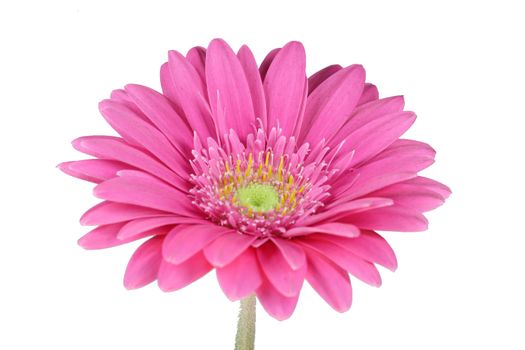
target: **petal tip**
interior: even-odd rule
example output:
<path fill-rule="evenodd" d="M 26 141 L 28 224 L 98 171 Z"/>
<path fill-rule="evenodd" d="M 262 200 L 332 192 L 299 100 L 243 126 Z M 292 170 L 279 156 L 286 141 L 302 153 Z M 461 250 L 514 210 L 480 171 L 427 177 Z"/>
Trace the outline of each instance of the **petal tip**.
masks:
<path fill-rule="evenodd" d="M 165 293 L 174 291 L 174 289 L 170 288 L 164 284 L 164 283 L 160 281 L 162 280 L 158 280 L 157 284 L 159 288 L 162 292 L 166 292 Z"/>
<path fill-rule="evenodd" d="M 292 48 L 296 50 L 305 51 L 304 46 L 301 41 L 289 41 L 283 48 L 283 49 L 286 47 Z"/>
<path fill-rule="evenodd" d="M 71 142 L 71 143 L 73 147 L 74 148 L 79 151 L 82 151 L 82 145 L 84 138 L 85 137 L 79 137 L 75 139 Z"/>
<path fill-rule="evenodd" d="M 70 166 L 72 162 L 68 161 L 69 162 L 63 162 L 57 165 L 56 164 L 56 168 L 63 172 L 67 174 L 70 169 Z"/>
<path fill-rule="evenodd" d="M 93 249 L 93 247 L 89 244 L 89 240 L 88 240 L 85 235 L 77 240 L 77 244 L 84 249 L 89 250 Z"/>
<path fill-rule="evenodd" d="M 221 38 L 216 38 L 212 40 L 211 40 L 208 46 L 208 50 L 220 49 L 223 50 L 228 50 L 228 51 L 232 50 L 228 43 L 223 39 Z"/>
<path fill-rule="evenodd" d="M 90 222 L 88 218 L 84 217 L 86 216 L 84 214 L 79 220 L 80 225 L 85 226 L 90 226 Z"/>

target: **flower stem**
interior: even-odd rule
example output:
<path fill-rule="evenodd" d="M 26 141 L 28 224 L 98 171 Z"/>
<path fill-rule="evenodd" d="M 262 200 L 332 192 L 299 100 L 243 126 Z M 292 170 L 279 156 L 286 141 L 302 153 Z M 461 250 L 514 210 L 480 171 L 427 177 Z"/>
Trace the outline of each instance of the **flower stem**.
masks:
<path fill-rule="evenodd" d="M 237 331 L 235 345 L 235 350 L 254 350 L 255 334 L 256 306 L 256 300 L 255 295 L 251 295 L 241 300 L 240 305 L 239 317 L 237 327 Z"/>

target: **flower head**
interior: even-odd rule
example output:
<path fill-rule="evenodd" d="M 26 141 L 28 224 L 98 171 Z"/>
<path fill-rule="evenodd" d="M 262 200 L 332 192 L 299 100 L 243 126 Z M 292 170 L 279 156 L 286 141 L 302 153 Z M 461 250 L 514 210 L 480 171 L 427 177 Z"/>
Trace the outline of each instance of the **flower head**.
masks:
<path fill-rule="evenodd" d="M 70 175 L 97 183 L 93 193 L 104 201 L 88 210 L 81 219 L 81 224 L 97 226 L 78 241 L 86 249 L 107 248 L 147 237 L 130 259 L 123 282 L 128 289 L 139 288 L 156 280 L 164 292 L 180 289 L 215 269 L 220 286 L 228 298 L 236 300 L 254 293 L 268 313 L 278 319 L 286 319 L 293 313 L 304 281 L 308 282 L 329 305 L 341 312 L 349 309 L 353 297 L 349 274 L 373 286 L 380 286 L 381 279 L 375 263 L 393 270 L 398 266 L 394 252 L 376 230 L 421 231 L 428 227 L 423 213 L 440 205 L 450 193 L 448 187 L 417 174 L 433 163 L 435 151 L 425 143 L 400 138 L 416 119 L 414 113 L 405 111 L 402 96 L 379 99 L 376 86 L 365 82 L 365 71 L 360 65 L 327 67 L 307 78 L 305 74 L 305 51 L 299 42 L 290 42 L 282 48 L 271 51 L 259 67 L 248 47 L 243 46 L 236 55 L 223 40 L 215 39 L 207 49 L 195 47 L 184 56 L 172 50 L 161 70 L 162 94 L 144 86 L 129 85 L 112 93 L 111 98 L 100 103 L 101 114 L 120 136 L 86 136 L 73 141 L 74 148 L 95 158 L 63 163 L 59 167 Z"/>

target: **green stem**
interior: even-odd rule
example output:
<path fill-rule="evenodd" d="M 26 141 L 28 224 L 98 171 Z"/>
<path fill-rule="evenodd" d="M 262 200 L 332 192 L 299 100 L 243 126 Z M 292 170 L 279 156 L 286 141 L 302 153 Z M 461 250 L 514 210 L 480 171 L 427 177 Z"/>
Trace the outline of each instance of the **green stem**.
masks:
<path fill-rule="evenodd" d="M 255 334 L 256 306 L 256 300 L 255 295 L 251 295 L 241 300 L 240 304 L 240 308 L 235 345 L 235 350 L 254 350 Z"/>

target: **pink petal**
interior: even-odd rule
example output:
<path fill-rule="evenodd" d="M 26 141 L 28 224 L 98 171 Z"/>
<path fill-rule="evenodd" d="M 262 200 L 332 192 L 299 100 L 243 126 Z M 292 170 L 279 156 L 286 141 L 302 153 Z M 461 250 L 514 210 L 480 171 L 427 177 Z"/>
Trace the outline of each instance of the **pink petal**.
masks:
<path fill-rule="evenodd" d="M 340 220 L 350 223 L 364 229 L 386 231 L 414 232 L 427 230 L 428 226 L 428 221 L 421 213 L 412 209 L 406 208 L 396 205 L 390 207 L 380 208 L 355 214 L 351 214 Z"/>
<path fill-rule="evenodd" d="M 134 168 L 117 161 L 102 159 L 89 159 L 77 161 L 65 162 L 58 165 L 58 168 L 67 174 L 90 182 L 99 183 L 116 176 L 117 171 L 128 168 Z"/>
<path fill-rule="evenodd" d="M 279 293 L 288 297 L 292 297 L 299 294 L 302 286 L 307 269 L 305 264 L 300 268 L 296 270 L 292 270 L 285 258 L 275 244 L 268 242 L 257 249 L 257 256 L 261 267 L 266 277 Z"/>
<path fill-rule="evenodd" d="M 313 233 L 322 233 L 326 234 L 352 238 L 359 236 L 360 232 L 359 228 L 353 225 L 348 224 L 344 223 L 334 222 L 328 222 L 330 223 L 316 224 L 307 227 L 303 226 L 298 227 L 294 227 L 286 231 L 283 235 L 283 237 L 291 237 L 307 235 Z"/>
<path fill-rule="evenodd" d="M 365 72 L 362 66 L 358 65 L 354 65 L 340 70 L 331 76 L 318 87 L 312 93 L 308 98 L 303 123 L 301 129 L 301 135 L 299 139 L 299 143 L 308 142 L 313 145 L 317 144 L 322 139 L 330 139 L 344 124 L 354 109 L 358 102 L 364 87 L 365 77 Z"/>
<path fill-rule="evenodd" d="M 412 179 L 385 187 L 369 195 L 391 198 L 396 204 L 423 212 L 431 210 L 436 208 L 444 203 L 445 199 L 441 194 L 437 193 L 431 189 L 417 183 L 412 183 L 413 179 Z"/>
<path fill-rule="evenodd" d="M 449 187 L 443 184 L 431 179 L 419 176 L 412 179 L 405 181 L 405 183 L 418 186 L 427 190 L 435 192 L 441 196 L 445 199 L 449 197 L 451 193 L 451 191 Z"/>
<path fill-rule="evenodd" d="M 280 48 L 275 48 L 269 52 L 262 62 L 259 69 L 262 81 L 263 80 L 264 82 L 264 79 L 270 66 L 274 59 L 277 54 L 282 49 Z"/>
<path fill-rule="evenodd" d="M 161 66 L 160 73 L 160 79 L 163 95 L 167 97 L 175 111 L 187 122 L 188 122 L 186 117 L 180 104 L 178 101 L 178 94 L 177 89 L 175 83 L 172 78 L 168 62 L 166 62 Z"/>
<path fill-rule="evenodd" d="M 252 99 L 255 118 L 260 118 L 262 121 L 265 129 L 267 125 L 266 101 L 260 73 L 259 72 L 256 61 L 250 49 L 244 44 L 240 49 L 237 55 L 241 65 L 242 66 L 248 83 Z"/>
<path fill-rule="evenodd" d="M 149 119 L 166 137 L 175 148 L 183 155 L 189 155 L 192 148 L 193 135 L 186 122 L 173 108 L 167 99 L 161 94 L 145 86 L 131 84 L 126 86 L 126 91 L 133 101 Z"/>
<path fill-rule="evenodd" d="M 336 65 L 331 65 L 326 67 L 315 73 L 311 76 L 308 79 L 308 95 L 310 95 L 312 91 L 316 89 L 319 85 L 335 73 L 342 69 L 342 66 L 335 64 Z"/>
<path fill-rule="evenodd" d="M 178 290 L 190 284 L 207 274 L 212 268 L 202 253 L 198 253 L 180 265 L 175 265 L 163 260 L 161 262 L 158 274 L 158 284 L 160 289 L 166 292 Z"/>
<path fill-rule="evenodd" d="M 261 286 L 257 289 L 256 294 L 261 304 L 268 314 L 280 321 L 287 319 L 291 316 L 295 309 L 299 296 L 299 294 L 293 297 L 286 297 L 277 291 L 269 281 L 264 280 Z"/>
<path fill-rule="evenodd" d="M 115 223 L 117 224 L 112 224 L 100 226 L 92 230 L 83 236 L 78 240 L 78 244 L 82 247 L 89 250 L 98 249 L 104 249 L 120 245 L 149 236 L 156 235 L 163 235 L 168 232 L 163 228 L 159 228 L 143 232 L 140 234 L 124 240 L 117 239 L 117 233 L 125 223 Z"/>
<path fill-rule="evenodd" d="M 177 103 L 180 105 L 191 129 L 196 131 L 201 138 L 201 142 L 205 143 L 208 137 L 216 137 L 215 127 L 209 106 L 207 102 L 207 95 L 206 88 L 194 67 L 179 53 L 175 51 L 170 51 L 168 64 L 170 73 L 174 86 L 174 92 Z"/>
<path fill-rule="evenodd" d="M 90 209 L 81 217 L 80 221 L 81 225 L 91 226 L 96 225 L 104 225 L 142 218 L 154 216 L 169 215 L 173 215 L 166 212 L 144 207 L 126 204 L 104 201 L 96 205 Z"/>
<path fill-rule="evenodd" d="M 206 78 L 209 100 L 214 115 L 219 115 L 217 99 L 220 99 L 221 105 L 224 109 L 225 115 L 224 125 L 219 124 L 219 130 L 221 135 L 228 133 L 231 128 L 240 136 L 241 141 L 244 141 L 248 133 L 252 132 L 252 126 L 255 122 L 254 110 L 249 86 L 243 69 L 235 54 L 225 41 L 221 39 L 215 39 L 210 44 L 207 51 L 206 60 Z"/>
<path fill-rule="evenodd" d="M 203 83 L 205 82 L 205 67 L 206 53 L 206 49 L 202 47 L 198 46 L 190 49 L 186 55 L 187 60 L 195 69 L 199 75 Z"/>
<path fill-rule="evenodd" d="M 125 90 L 121 89 L 117 89 L 112 91 L 110 95 L 111 99 L 125 106 L 130 109 L 135 113 L 142 119 L 145 121 L 150 122 L 149 120 L 138 107 L 131 97 L 128 94 Z"/>
<path fill-rule="evenodd" d="M 339 217 L 347 215 L 353 212 L 358 212 L 365 211 L 392 205 L 393 201 L 387 198 L 371 198 L 365 198 L 359 199 L 349 202 L 343 204 L 310 216 L 298 221 L 297 225 L 309 226 L 329 219 L 333 221 L 337 220 Z"/>
<path fill-rule="evenodd" d="M 293 270 L 297 270 L 304 266 L 306 262 L 306 256 L 301 246 L 295 243 L 289 239 L 282 239 L 278 237 L 271 237 L 273 243 L 277 246 L 284 258 L 292 269 Z"/>
<path fill-rule="evenodd" d="M 410 179 L 415 177 L 418 171 L 420 171 L 431 165 L 434 161 L 435 151 L 429 146 L 423 143 L 409 140 L 397 140 L 390 146 L 368 162 L 355 171 L 359 174 L 352 184 L 345 183 L 342 176 L 333 187 L 332 193 L 334 196 L 334 202 L 330 205 L 335 205 L 336 201 L 340 204 L 352 199 L 362 196 L 389 185 Z"/>
<path fill-rule="evenodd" d="M 348 137 L 349 134 L 358 129 L 367 123 L 384 115 L 390 114 L 403 111 L 404 105 L 404 100 L 402 96 L 391 97 L 372 101 L 359 106 L 355 109 L 351 116 L 348 120 L 332 140 L 329 140 L 329 146 L 333 147 L 339 144 Z"/>
<path fill-rule="evenodd" d="M 318 294 L 335 310 L 339 312 L 345 312 L 351 307 L 352 299 L 352 289 L 349 277 L 345 271 L 310 248 L 307 252 L 308 268 L 306 279 Z"/>
<path fill-rule="evenodd" d="M 370 262 L 379 264 L 393 271 L 397 270 L 397 260 L 394 252 L 386 240 L 374 231 L 362 230 L 360 236 L 352 239 L 329 235 L 312 235 L 311 237 L 316 239 L 329 241 L 337 245 Z"/>
<path fill-rule="evenodd" d="M 227 233 L 218 238 L 210 244 L 205 247 L 203 251 L 209 262 L 215 267 L 224 267 L 245 251 L 257 238 L 254 236 L 250 236 L 236 232 L 232 233 Z"/>
<path fill-rule="evenodd" d="M 208 223 L 204 219 L 188 218 L 170 215 L 168 216 L 164 215 L 164 216 L 141 218 L 133 220 L 128 222 L 122 227 L 117 236 L 120 239 L 125 239 L 131 237 L 144 231 L 168 225 L 171 226 L 178 224 L 199 224 Z"/>
<path fill-rule="evenodd" d="M 273 60 L 264 79 L 263 84 L 267 103 L 268 121 L 268 129 L 279 126 L 283 129 L 283 135 L 288 136 L 292 135 L 297 121 L 301 118 L 300 114 L 306 85 L 306 78 L 305 74 L 306 60 L 304 48 L 300 42 L 290 42 L 279 51 Z"/>
<path fill-rule="evenodd" d="M 124 106 L 110 100 L 104 100 L 99 105 L 100 111 L 109 124 L 123 136 L 126 141 L 132 141 L 149 151 L 181 177 L 184 178 L 189 174 L 189 165 L 187 160 L 175 149 L 164 135 L 157 129 L 137 116 L 135 113 Z"/>
<path fill-rule="evenodd" d="M 330 260 L 346 271 L 364 282 L 373 286 L 379 287 L 381 284 L 381 277 L 376 267 L 371 263 L 363 259 L 347 250 L 344 249 L 338 245 L 325 240 L 316 240 L 309 237 L 300 240 L 301 243 L 323 255 L 326 258 Z"/>
<path fill-rule="evenodd" d="M 378 90 L 376 86 L 372 84 L 368 83 L 366 83 L 361 96 L 357 105 L 358 106 L 362 105 L 369 102 L 376 100 L 378 100 L 379 96 Z"/>
<path fill-rule="evenodd" d="M 82 247 L 86 249 L 102 249 L 111 247 L 125 243 L 120 241 L 116 237 L 118 231 L 125 223 L 118 223 L 114 224 L 99 226 L 92 230 L 83 236 L 78 240 L 78 244 Z"/>
<path fill-rule="evenodd" d="M 119 138 L 108 136 L 88 136 L 81 137 L 73 141 L 74 148 L 82 152 L 98 158 L 117 160 L 152 174 L 169 183 L 177 187 L 182 186 L 188 187 L 188 184 L 182 183 L 181 178 L 177 176 L 169 169 L 151 156 L 140 150 L 129 145 L 123 140 Z"/>
<path fill-rule="evenodd" d="M 206 224 L 179 225 L 171 230 L 165 240 L 163 248 L 163 255 L 165 260 L 174 264 L 180 264 L 187 260 L 200 251 L 210 243 L 226 233 L 236 232 L 229 228 L 214 225 L 211 223 Z"/>
<path fill-rule="evenodd" d="M 262 283 L 262 276 L 258 264 L 254 248 L 248 248 L 245 251 L 229 264 L 221 268 L 217 268 L 216 271 L 218 281 L 221 288 L 227 297 L 232 301 L 239 300 L 253 293 Z"/>
<path fill-rule="evenodd" d="M 403 134 L 407 131 L 414 122 L 416 118 L 415 114 L 411 112 L 397 112 L 399 113 L 389 114 L 372 120 L 349 134 L 341 151 L 341 155 L 353 150 L 355 151 L 351 164 L 358 164 L 371 158 L 379 153 L 395 141 Z"/>
<path fill-rule="evenodd" d="M 99 198 L 116 202 L 142 206 L 169 212 L 183 216 L 198 217 L 187 195 L 168 185 L 152 177 L 126 176 L 120 176 L 101 183 L 94 188 L 94 195 Z"/>
<path fill-rule="evenodd" d="M 161 250 L 163 238 L 162 236 L 157 236 L 148 240 L 138 247 L 129 261 L 127 266 L 124 278 L 124 284 L 127 289 L 135 289 L 140 288 L 156 280 L 162 257 Z"/>
<path fill-rule="evenodd" d="M 385 239 L 375 232 L 373 231 L 367 231 L 363 230 L 358 238 L 351 241 L 346 247 L 355 254 L 358 255 L 371 262 L 379 264 L 393 271 L 397 269 L 397 259 L 393 250 Z"/>

